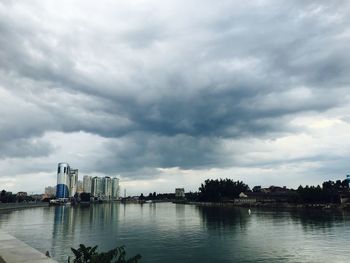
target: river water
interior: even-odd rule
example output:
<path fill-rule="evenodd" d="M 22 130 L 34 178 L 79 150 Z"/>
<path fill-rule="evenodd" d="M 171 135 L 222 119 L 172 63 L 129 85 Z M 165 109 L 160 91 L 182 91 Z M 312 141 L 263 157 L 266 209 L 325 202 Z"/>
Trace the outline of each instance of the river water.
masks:
<path fill-rule="evenodd" d="M 145 204 L 127 204 L 108 203 L 93 205 L 89 207 L 56 207 L 34 208 L 15 211 L 0 211 L 0 228 L 42 252 L 49 251 L 53 258 L 60 262 L 67 262 L 68 255 L 72 255 L 70 247 L 78 247 L 80 243 L 92 246 L 98 245 L 102 252 L 120 245 L 126 245 L 127 256 L 131 256 L 138 253 L 142 255 L 141 263 L 160 262 L 172 263 L 179 262 L 284 262 L 350 262 L 350 214 L 346 212 L 297 211 L 264 210 L 252 209 L 250 216 L 247 208 L 233 208 L 207 207 L 167 203 Z"/>

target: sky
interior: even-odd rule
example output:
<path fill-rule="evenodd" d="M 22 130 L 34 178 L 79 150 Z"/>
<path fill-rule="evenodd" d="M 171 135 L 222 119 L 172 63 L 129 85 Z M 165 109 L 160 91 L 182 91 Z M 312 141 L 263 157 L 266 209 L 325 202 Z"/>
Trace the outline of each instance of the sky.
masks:
<path fill-rule="evenodd" d="M 45 186 L 56 184 L 57 163 L 68 162 L 72 168 L 79 168 L 79 176 L 118 176 L 129 194 L 156 192 L 173 192 L 176 187 L 184 187 L 186 191 L 196 191 L 205 178 L 226 178 L 242 180 L 251 186 L 258 185 L 266 186 L 275 185 L 293 187 L 319 184 L 326 180 L 343 179 L 350 170 L 349 158 L 350 154 L 350 1 L 273 1 L 255 0 L 249 1 L 165 0 L 105 1 L 70 0 L 20 1 L 0 0 L 0 188 L 15 192 L 42 193 Z"/>

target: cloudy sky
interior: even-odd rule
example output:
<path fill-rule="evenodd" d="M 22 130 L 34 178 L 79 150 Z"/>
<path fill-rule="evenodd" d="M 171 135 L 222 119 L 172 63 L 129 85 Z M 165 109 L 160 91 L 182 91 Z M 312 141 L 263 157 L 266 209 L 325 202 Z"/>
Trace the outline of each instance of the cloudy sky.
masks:
<path fill-rule="evenodd" d="M 57 162 L 67 162 L 81 174 L 119 176 L 128 193 L 171 192 L 176 186 L 195 191 L 205 178 L 230 178 L 244 181 L 250 185 L 283 185 L 295 187 L 301 184 L 318 184 L 325 180 L 344 178 L 350 171 L 350 6 L 349 1 L 262 1 L 151 0 L 119 1 L 11 1 L 0 1 L 0 187 L 13 191 L 43 192 L 45 185 L 55 185 Z"/>

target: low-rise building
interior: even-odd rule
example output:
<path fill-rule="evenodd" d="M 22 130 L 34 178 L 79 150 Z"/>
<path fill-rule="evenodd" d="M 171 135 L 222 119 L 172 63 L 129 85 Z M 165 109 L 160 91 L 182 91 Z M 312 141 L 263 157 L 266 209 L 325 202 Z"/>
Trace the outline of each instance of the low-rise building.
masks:
<path fill-rule="evenodd" d="M 185 198 L 185 192 L 184 188 L 176 188 L 175 191 L 175 198 Z"/>
<path fill-rule="evenodd" d="M 27 192 L 19 192 L 15 195 L 18 197 L 27 197 Z"/>

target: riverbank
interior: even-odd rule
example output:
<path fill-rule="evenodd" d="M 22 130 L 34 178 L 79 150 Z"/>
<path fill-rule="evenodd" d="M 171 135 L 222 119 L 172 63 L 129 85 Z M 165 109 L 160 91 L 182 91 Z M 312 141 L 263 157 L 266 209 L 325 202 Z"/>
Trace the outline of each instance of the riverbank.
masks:
<path fill-rule="evenodd" d="M 49 205 L 48 203 L 44 202 L 34 202 L 30 203 L 0 203 L 0 210 L 15 210 L 28 208 L 43 207 L 48 207 Z"/>
<path fill-rule="evenodd" d="M 308 203 L 302 204 L 280 203 L 258 203 L 260 202 L 254 203 L 245 203 L 223 202 L 202 202 L 176 201 L 173 203 L 180 204 L 186 204 L 204 206 L 227 207 L 248 207 L 246 208 L 255 207 L 259 208 L 286 209 L 310 209 L 333 210 L 350 210 L 350 204 L 336 204 L 332 203 L 328 204 L 314 204 Z"/>
<path fill-rule="evenodd" d="M 43 254 L 37 250 L 31 247 L 25 243 L 10 235 L 0 230 L 0 263 L 13 263 L 24 262 L 49 263 L 58 263 L 52 259 L 47 257 Z"/>

